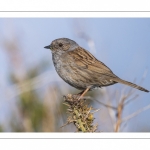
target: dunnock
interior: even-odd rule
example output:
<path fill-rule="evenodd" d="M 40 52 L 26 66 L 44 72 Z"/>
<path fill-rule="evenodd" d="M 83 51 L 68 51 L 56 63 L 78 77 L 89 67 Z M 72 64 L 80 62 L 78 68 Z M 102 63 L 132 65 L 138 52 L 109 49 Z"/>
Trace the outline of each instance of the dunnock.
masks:
<path fill-rule="evenodd" d="M 88 51 L 79 46 L 76 42 L 67 38 L 60 38 L 53 41 L 52 42 L 49 46 L 44 47 L 44 48 L 51 49 L 53 62 L 56 70 L 60 77 L 66 82 L 72 86 L 80 90 L 84 90 L 80 93 L 80 96 L 78 100 L 82 98 L 85 93 L 89 90 L 99 87 L 107 86 L 112 85 L 116 83 L 121 83 L 138 89 L 145 92 L 149 92 L 148 90 L 144 89 L 144 88 L 132 83 L 121 79 L 114 74 L 105 64 L 98 60 Z"/>

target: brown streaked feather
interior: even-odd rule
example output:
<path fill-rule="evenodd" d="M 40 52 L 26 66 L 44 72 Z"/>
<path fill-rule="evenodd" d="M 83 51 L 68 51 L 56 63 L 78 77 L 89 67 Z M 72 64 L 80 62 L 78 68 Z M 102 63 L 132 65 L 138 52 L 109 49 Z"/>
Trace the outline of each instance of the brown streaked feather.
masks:
<path fill-rule="evenodd" d="M 76 49 L 70 52 L 69 51 L 69 55 L 73 56 L 74 61 L 78 67 L 80 67 L 85 70 L 89 70 L 93 72 L 98 73 L 102 78 L 102 80 L 99 80 L 99 84 L 102 86 L 106 86 L 117 83 L 117 82 L 128 85 L 129 86 L 136 88 L 142 91 L 149 92 L 149 91 L 137 85 L 130 82 L 128 82 L 124 80 L 121 79 L 114 74 L 105 64 L 98 60 L 91 54 L 87 51 L 80 47 Z M 106 83 L 103 81 L 107 81 Z"/>
<path fill-rule="evenodd" d="M 77 48 L 74 50 L 67 53 L 71 56 L 72 56 L 72 57 L 74 60 L 77 66 L 78 64 L 78 67 L 83 67 L 83 69 L 87 69 L 92 71 L 95 72 L 102 74 L 106 74 L 104 75 L 112 77 L 116 77 L 118 76 L 114 75 L 112 71 L 103 63 L 95 58 L 91 53 L 80 47 L 78 48 Z"/>

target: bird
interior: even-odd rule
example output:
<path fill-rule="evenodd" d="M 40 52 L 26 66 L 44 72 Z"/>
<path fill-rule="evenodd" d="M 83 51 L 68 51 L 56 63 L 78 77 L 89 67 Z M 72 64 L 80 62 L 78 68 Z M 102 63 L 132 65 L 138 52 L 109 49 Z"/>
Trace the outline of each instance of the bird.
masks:
<path fill-rule="evenodd" d="M 77 89 L 82 90 L 82 92 L 78 93 L 79 95 L 78 101 L 79 100 L 90 90 L 92 90 L 96 88 L 99 88 L 112 85 L 118 83 L 124 84 L 128 86 L 132 87 L 145 92 L 149 92 L 148 90 L 140 86 L 130 82 L 124 80 L 115 75 L 110 68 L 107 67 L 104 63 L 100 61 L 96 58 L 88 51 L 80 46 L 74 41 L 68 38 L 60 38 L 53 40 L 50 45 L 43 47 L 51 50 L 52 54 L 52 58 L 55 69 L 58 74 L 65 82 L 74 87 Z"/>

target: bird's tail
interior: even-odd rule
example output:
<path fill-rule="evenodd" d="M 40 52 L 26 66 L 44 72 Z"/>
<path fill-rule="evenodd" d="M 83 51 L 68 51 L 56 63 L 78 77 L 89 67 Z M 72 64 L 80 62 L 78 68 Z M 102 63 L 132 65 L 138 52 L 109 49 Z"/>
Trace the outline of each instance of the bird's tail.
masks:
<path fill-rule="evenodd" d="M 111 80 L 113 80 L 113 81 L 127 85 L 137 89 L 145 92 L 150 92 L 148 90 L 133 83 L 123 80 L 119 78 L 115 78 Z"/>

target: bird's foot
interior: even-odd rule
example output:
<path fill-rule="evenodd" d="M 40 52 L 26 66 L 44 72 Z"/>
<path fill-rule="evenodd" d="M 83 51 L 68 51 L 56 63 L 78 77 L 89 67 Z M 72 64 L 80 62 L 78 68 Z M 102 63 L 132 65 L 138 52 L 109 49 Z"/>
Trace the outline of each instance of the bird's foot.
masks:
<path fill-rule="evenodd" d="M 80 98 L 81 94 L 74 94 L 73 96 L 72 94 L 68 94 L 67 96 L 64 96 L 64 100 L 69 103 L 70 105 L 77 105 L 82 98 Z M 79 99 L 80 98 L 80 99 Z"/>
<path fill-rule="evenodd" d="M 81 94 L 75 94 L 73 95 L 71 94 L 66 95 L 68 96 L 64 96 L 65 100 L 72 101 L 76 101 L 80 98 Z"/>

